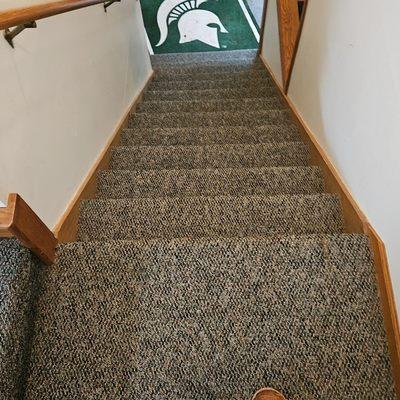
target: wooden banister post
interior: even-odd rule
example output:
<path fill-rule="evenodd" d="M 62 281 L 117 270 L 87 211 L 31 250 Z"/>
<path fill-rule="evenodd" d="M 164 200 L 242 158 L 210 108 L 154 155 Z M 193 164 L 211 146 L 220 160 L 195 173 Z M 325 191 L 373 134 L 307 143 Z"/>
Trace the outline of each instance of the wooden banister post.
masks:
<path fill-rule="evenodd" d="M 20 241 L 22 245 L 28 248 L 38 256 L 45 264 L 49 265 L 53 263 L 55 259 L 56 249 L 58 242 L 54 235 L 51 231 L 41 220 L 18 194 L 13 193 L 9 195 L 7 207 L 0 209 L 0 237 L 10 237 L 14 236 Z"/>
<path fill-rule="evenodd" d="M 298 42 L 300 32 L 301 22 L 299 14 L 298 4 L 298 0 L 277 0 L 278 19 L 279 29 L 282 71 L 283 86 L 285 93 L 287 93 L 288 85 L 293 64 L 293 60 Z"/>

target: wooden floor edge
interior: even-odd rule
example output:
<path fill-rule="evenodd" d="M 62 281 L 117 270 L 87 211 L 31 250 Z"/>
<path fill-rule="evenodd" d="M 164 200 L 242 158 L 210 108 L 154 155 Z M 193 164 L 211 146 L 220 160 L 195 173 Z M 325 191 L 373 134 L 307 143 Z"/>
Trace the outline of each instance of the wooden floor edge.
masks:
<path fill-rule="evenodd" d="M 301 116 L 293 103 L 280 86 L 270 67 L 264 57 L 260 55 L 262 61 L 269 72 L 284 100 L 292 112 L 295 119 L 299 125 L 303 138 L 312 146 L 312 162 L 321 167 L 324 171 L 326 186 L 327 191 L 339 195 L 341 199 L 343 207 L 346 231 L 352 233 L 363 233 L 368 235 L 373 252 L 374 260 L 382 311 L 385 322 L 385 326 L 390 354 L 397 397 L 400 400 L 400 333 L 398 317 L 393 289 L 391 281 L 388 261 L 385 247 L 383 242 L 372 226 L 352 195 L 349 189 L 328 155 L 319 143 L 316 137 Z"/>
<path fill-rule="evenodd" d="M 87 199 L 94 198 L 96 193 L 97 182 L 97 175 L 100 170 L 107 169 L 110 159 L 110 149 L 119 143 L 120 135 L 127 123 L 129 115 L 136 107 L 141 100 L 144 93 L 154 76 L 153 70 L 146 80 L 138 95 L 134 97 L 116 126 L 112 134 L 90 169 L 86 176 L 73 196 L 66 209 L 53 229 L 53 232 L 60 242 L 72 242 L 76 240 L 77 224 L 79 214 L 80 204 L 82 200 Z"/>

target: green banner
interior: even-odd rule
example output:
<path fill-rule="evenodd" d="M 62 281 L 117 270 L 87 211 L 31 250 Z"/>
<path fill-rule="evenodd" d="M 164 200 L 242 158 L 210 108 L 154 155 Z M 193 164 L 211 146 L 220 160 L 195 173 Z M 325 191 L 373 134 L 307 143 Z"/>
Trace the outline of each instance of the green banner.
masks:
<path fill-rule="evenodd" d="M 167 53 L 216 51 L 247 49 L 254 49 L 258 47 L 258 30 L 250 13 L 243 0 L 141 0 L 141 4 L 145 27 L 152 51 L 156 54 Z"/>

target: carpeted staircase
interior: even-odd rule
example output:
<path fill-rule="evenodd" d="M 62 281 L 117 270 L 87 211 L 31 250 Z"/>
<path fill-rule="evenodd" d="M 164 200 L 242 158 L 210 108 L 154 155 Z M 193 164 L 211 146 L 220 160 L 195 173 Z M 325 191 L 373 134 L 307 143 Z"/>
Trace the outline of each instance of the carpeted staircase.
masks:
<path fill-rule="evenodd" d="M 158 73 L 122 135 L 120 145 L 112 150 L 110 169 L 99 174 L 98 197 L 82 203 L 77 242 L 60 246 L 56 265 L 42 268 L 40 293 L 29 373 L 26 384 L 26 399 L 248 400 L 259 387 L 272 386 L 283 391 L 289 400 L 394 400 L 395 396 L 385 333 L 368 239 L 364 235 L 344 233 L 340 200 L 337 196 L 325 193 L 322 172 L 318 167 L 309 165 L 309 148 L 301 141 L 297 128 L 266 71 L 253 51 L 155 56 L 153 61 Z"/>

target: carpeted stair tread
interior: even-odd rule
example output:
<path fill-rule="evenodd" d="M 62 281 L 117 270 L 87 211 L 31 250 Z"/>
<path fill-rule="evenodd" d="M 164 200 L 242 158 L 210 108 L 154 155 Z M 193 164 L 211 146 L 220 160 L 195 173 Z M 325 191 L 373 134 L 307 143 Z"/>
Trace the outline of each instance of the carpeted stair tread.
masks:
<path fill-rule="evenodd" d="M 235 69 L 237 68 L 246 69 L 250 71 L 264 69 L 265 71 L 265 66 L 261 60 L 257 59 L 254 60 L 250 59 L 233 59 L 235 60 L 215 61 L 211 60 L 207 61 L 190 61 L 183 62 L 158 64 L 152 63 L 153 68 L 158 74 L 160 71 L 169 72 L 176 71 L 178 74 L 178 71 L 183 71 L 187 72 L 189 69 L 194 70 L 198 69 L 203 70 L 209 68 L 215 69 L 218 68 L 224 68 Z"/>
<path fill-rule="evenodd" d="M 119 199 L 97 199 L 84 201 L 81 206 L 78 233 L 78 237 L 81 241 L 167 238 L 226 237 L 262 236 L 284 234 L 341 233 L 343 225 L 339 199 L 335 195 L 327 194 L 307 195 L 252 196 L 182 197 Z"/>
<path fill-rule="evenodd" d="M 236 111 L 264 111 L 270 109 L 286 109 L 282 102 L 281 98 L 277 96 L 277 97 L 266 98 L 240 99 L 228 99 L 224 100 L 216 99 L 211 100 L 173 101 L 146 101 L 140 104 L 136 110 L 136 113 L 147 113 L 196 112 L 214 112 L 223 111 L 227 112 Z"/>
<path fill-rule="evenodd" d="M 144 129 L 140 128 L 130 129 L 124 129 L 121 135 L 120 142 L 121 146 L 144 145 L 192 145 L 227 144 L 252 144 L 276 142 L 282 142 L 299 141 L 300 137 L 298 127 L 294 125 L 266 125 L 254 127 L 225 127 L 195 128 L 191 127 L 181 128 L 154 128 Z"/>
<path fill-rule="evenodd" d="M 324 193 L 322 169 L 309 166 L 310 148 L 300 141 L 299 130 L 255 50 L 158 55 L 151 57 L 157 75 L 136 112 L 131 114 L 119 146 L 111 150 L 110 170 L 99 173 L 97 198 L 83 201 L 78 223 L 78 242 L 60 245 L 54 266 L 43 266 L 14 240 L 0 240 L 0 335 L 0 399 L 25 399 L 240 400 L 249 399 L 259 387 L 272 386 L 283 391 L 288 400 L 396 399 L 375 273 L 367 236 L 345 233 L 339 196 Z"/>
<path fill-rule="evenodd" d="M 158 170 L 142 171 L 110 170 L 102 171 L 98 177 L 98 198 L 120 198 L 182 196 L 209 196 L 230 195 L 234 196 L 253 195 L 302 194 L 321 193 L 324 189 L 322 171 L 317 167 L 274 167 L 270 168 L 263 168 L 211 169 L 171 170 Z"/>
<path fill-rule="evenodd" d="M 190 91 L 184 90 L 149 90 L 144 93 L 143 100 L 159 100 L 157 101 L 165 100 L 169 101 L 174 100 L 188 101 L 193 100 L 200 100 L 204 99 L 208 100 L 213 99 L 217 99 L 224 100 L 222 99 L 250 98 L 276 97 L 279 93 L 276 87 L 261 85 L 259 86 L 236 88 L 231 88 L 223 89 L 219 88 L 191 90 Z"/>
<path fill-rule="evenodd" d="M 33 310 L 35 303 L 37 272 L 41 268 L 41 264 L 29 250 L 23 247 L 14 239 L 0 239 L 0 359 L 0 399 L 11 400 L 23 398 L 31 340 L 33 321 Z"/>
<path fill-rule="evenodd" d="M 286 110 L 279 109 L 277 110 L 251 111 L 240 111 L 194 112 L 170 113 L 157 114 L 151 113 L 134 113 L 130 115 L 128 127 L 148 127 L 152 128 L 156 127 L 169 128 L 173 128 L 177 126 L 182 127 L 205 127 L 228 126 L 245 126 L 250 127 L 257 126 L 261 124 L 291 124 L 291 113 Z"/>
<path fill-rule="evenodd" d="M 27 398 L 34 400 L 57 398 L 80 399 L 158 399 L 203 400 L 250 399 L 257 387 L 272 386 L 283 391 L 288 400 L 305 399 L 326 400 L 369 399 L 396 400 L 375 276 L 367 238 L 361 235 L 334 235 L 242 239 L 152 241 L 147 243 L 128 242 L 76 243 L 61 245 L 56 265 L 43 268 L 43 288 L 39 306 L 32 360 L 33 367 L 28 384 Z"/>
<path fill-rule="evenodd" d="M 223 79 L 216 79 L 214 76 L 208 77 L 202 80 L 194 80 L 190 79 L 186 80 L 177 80 L 169 79 L 154 81 L 150 84 L 148 89 L 156 91 L 167 90 L 205 90 L 209 89 L 250 88 L 262 86 L 274 86 L 273 80 L 264 74 L 255 74 L 252 76 L 243 75 L 237 76 L 226 75 Z"/>
<path fill-rule="evenodd" d="M 161 71 L 154 75 L 153 82 L 172 81 L 192 81 L 215 80 L 224 80 L 233 78 L 255 79 L 261 78 L 271 80 L 270 76 L 265 69 L 252 69 L 237 67 L 200 67 L 196 68 L 183 68 L 167 71 Z"/>
<path fill-rule="evenodd" d="M 184 53 L 157 54 L 151 56 L 151 61 L 153 66 L 160 66 L 164 69 L 166 65 L 174 65 L 185 64 L 215 62 L 221 63 L 230 62 L 238 62 L 242 63 L 251 62 L 258 62 L 262 61 L 257 56 L 257 51 L 252 49 L 250 50 L 242 50 L 218 52 Z"/>
<path fill-rule="evenodd" d="M 220 73 L 237 73 L 246 72 L 251 73 L 261 71 L 265 71 L 265 67 L 261 61 L 243 62 L 238 61 L 236 62 L 221 63 L 217 62 L 211 62 L 188 64 L 179 64 L 175 65 L 169 64 L 162 66 L 162 68 L 155 66 L 156 80 L 158 76 L 162 78 L 169 76 L 177 77 L 182 76 L 182 79 L 186 79 L 187 75 L 197 74 Z"/>
<path fill-rule="evenodd" d="M 290 166 L 307 165 L 310 158 L 309 148 L 301 142 L 281 142 L 277 143 L 249 144 L 214 145 L 198 146 L 147 146 L 115 147 L 112 152 L 110 163 L 110 169 L 140 170 L 149 169 L 183 169 L 206 168 L 227 168 L 281 166 Z"/>

